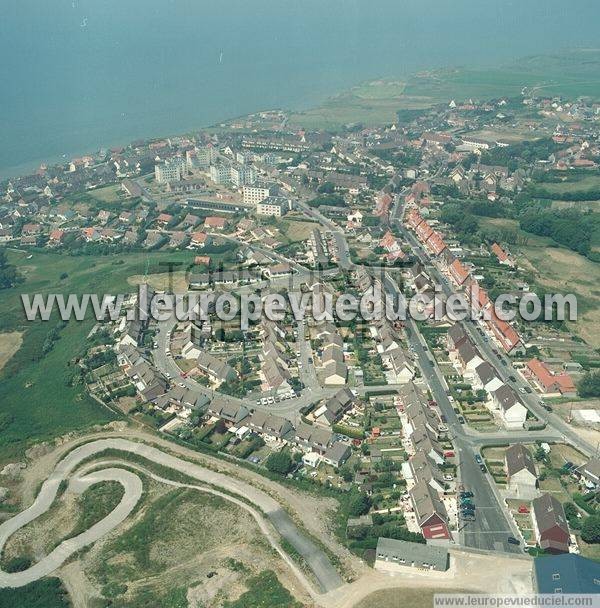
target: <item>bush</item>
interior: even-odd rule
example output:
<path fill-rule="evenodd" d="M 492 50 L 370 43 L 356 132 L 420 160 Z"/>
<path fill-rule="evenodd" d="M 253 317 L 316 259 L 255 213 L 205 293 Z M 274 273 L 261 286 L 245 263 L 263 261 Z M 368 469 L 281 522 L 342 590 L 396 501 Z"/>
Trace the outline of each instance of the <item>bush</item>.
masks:
<path fill-rule="evenodd" d="M 288 451 L 282 451 L 277 453 L 272 453 L 267 459 L 265 465 L 270 472 L 286 475 L 292 469 L 292 459 Z"/>
<path fill-rule="evenodd" d="M 588 543 L 600 543 L 600 514 L 594 514 L 586 518 L 583 522 L 581 530 L 581 536 L 584 541 Z"/>

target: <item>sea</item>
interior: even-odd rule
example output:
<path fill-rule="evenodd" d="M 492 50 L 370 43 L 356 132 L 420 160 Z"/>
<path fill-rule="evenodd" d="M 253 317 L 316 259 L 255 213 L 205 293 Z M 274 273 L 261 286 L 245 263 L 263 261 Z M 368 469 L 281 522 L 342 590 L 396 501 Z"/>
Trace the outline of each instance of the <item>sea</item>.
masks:
<path fill-rule="evenodd" d="M 400 77 L 419 69 L 454 65 L 494 65 L 527 55 L 551 53 L 559 49 L 597 44 L 599 0 L 292 0 L 0 0 L 0 177 L 26 173 L 44 162 L 52 162 L 146 138 L 189 132 L 227 119 L 268 108 L 305 109 L 363 80 L 384 77 Z"/>

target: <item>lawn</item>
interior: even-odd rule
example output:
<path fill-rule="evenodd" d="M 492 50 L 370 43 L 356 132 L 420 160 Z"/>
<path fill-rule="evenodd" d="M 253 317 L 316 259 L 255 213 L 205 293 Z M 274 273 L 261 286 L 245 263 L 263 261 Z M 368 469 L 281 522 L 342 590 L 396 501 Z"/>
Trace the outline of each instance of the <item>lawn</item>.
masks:
<path fill-rule="evenodd" d="M 91 318 L 81 322 L 72 320 L 61 330 L 52 350 L 45 355 L 40 352 L 48 334 L 60 321 L 56 315 L 48 322 L 26 320 L 22 309 L 20 293 L 51 293 L 116 293 L 133 291 L 127 282 L 127 276 L 145 273 L 147 265 L 150 272 L 157 270 L 159 262 L 174 261 L 189 261 L 190 253 L 137 253 L 103 257 L 82 256 L 74 257 L 52 253 L 34 253 L 30 260 L 25 253 L 11 250 L 9 254 L 10 263 L 17 264 L 19 271 L 25 278 L 25 282 L 12 289 L 4 290 L 0 299 L 0 331 L 24 331 L 22 346 L 6 364 L 0 376 L 1 413 L 0 462 L 16 457 L 31 443 L 50 439 L 63 433 L 114 420 L 114 414 L 88 397 L 82 386 L 71 387 L 65 382 L 73 358 L 85 351 L 85 339 L 94 322 Z"/>
<path fill-rule="evenodd" d="M 533 274 L 536 282 L 550 293 L 572 293 L 577 297 L 578 311 L 578 321 L 569 324 L 572 330 L 580 336 L 591 346 L 597 349 L 600 345 L 600 293 L 597 287 L 600 276 L 600 265 L 568 249 L 556 246 L 550 238 L 538 236 L 522 231 L 515 220 L 490 218 L 480 218 L 480 226 L 511 232 L 515 244 L 510 246 L 511 251 L 516 255 L 518 263 Z"/>

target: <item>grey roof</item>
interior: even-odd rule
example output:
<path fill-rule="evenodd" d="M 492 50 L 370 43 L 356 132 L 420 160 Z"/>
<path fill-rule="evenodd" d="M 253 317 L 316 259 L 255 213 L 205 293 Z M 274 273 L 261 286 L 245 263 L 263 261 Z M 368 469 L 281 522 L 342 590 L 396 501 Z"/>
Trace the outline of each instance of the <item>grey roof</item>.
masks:
<path fill-rule="evenodd" d="M 592 457 L 592 458 L 582 465 L 576 469 L 579 474 L 583 476 L 590 481 L 597 483 L 600 481 L 600 459 L 596 457 Z"/>
<path fill-rule="evenodd" d="M 380 537 L 377 544 L 376 554 L 377 558 L 399 563 L 403 563 L 417 567 L 432 567 L 436 570 L 443 571 L 447 570 L 448 566 L 448 550 L 443 547 L 435 545 L 430 545 Z"/>
<path fill-rule="evenodd" d="M 551 548 L 564 550 L 568 550 L 569 529 L 563 506 L 555 497 L 547 493 L 533 500 L 532 506 L 537 525 L 538 530 L 541 536 L 552 528 L 557 527 L 561 529 L 565 538 L 566 547 L 555 538 L 549 539 L 544 543 L 543 539 L 540 545 L 543 548 Z M 552 545 L 544 546 L 548 541 Z"/>
<path fill-rule="evenodd" d="M 515 391 L 507 385 L 505 383 L 500 387 L 493 393 L 503 411 L 507 411 L 516 404 L 521 402 L 517 395 Z"/>
<path fill-rule="evenodd" d="M 498 378 L 498 375 L 494 367 L 488 362 L 484 361 L 475 368 L 475 372 L 481 382 L 484 386 L 496 378 Z"/>
<path fill-rule="evenodd" d="M 324 459 L 330 460 L 334 462 L 340 462 L 348 457 L 351 450 L 350 446 L 348 444 L 341 442 L 334 442 L 327 450 L 324 455 Z"/>
<path fill-rule="evenodd" d="M 509 477 L 519 472 L 524 469 L 528 470 L 533 476 L 537 478 L 535 466 L 531 453 L 528 448 L 521 444 L 513 444 L 506 450 L 505 455 L 507 470 Z"/>
<path fill-rule="evenodd" d="M 600 594 L 600 563 L 572 553 L 566 553 L 562 555 L 538 557 L 534 559 L 535 579 L 538 593 L 553 594 L 558 592 L 568 594 Z"/>
<path fill-rule="evenodd" d="M 455 347 L 457 347 L 459 343 L 469 338 L 461 324 L 455 323 L 448 331 L 448 335 Z"/>

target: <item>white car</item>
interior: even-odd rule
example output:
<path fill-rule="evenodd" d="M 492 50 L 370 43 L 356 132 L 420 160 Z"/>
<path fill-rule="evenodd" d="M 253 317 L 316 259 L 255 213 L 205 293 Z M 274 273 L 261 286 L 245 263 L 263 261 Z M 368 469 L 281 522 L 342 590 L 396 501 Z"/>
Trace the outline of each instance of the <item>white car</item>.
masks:
<path fill-rule="evenodd" d="M 268 404 L 272 404 L 276 402 L 275 401 L 274 397 L 270 397 L 266 399 Z"/>
<path fill-rule="evenodd" d="M 452 475 L 448 474 L 445 474 L 444 476 L 444 480 L 447 481 L 452 481 L 454 479 Z"/>
<path fill-rule="evenodd" d="M 262 406 L 267 405 L 268 401 L 267 398 L 261 398 L 260 402 Z"/>

